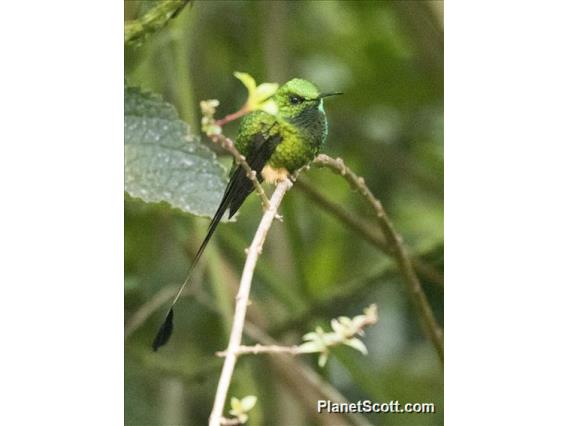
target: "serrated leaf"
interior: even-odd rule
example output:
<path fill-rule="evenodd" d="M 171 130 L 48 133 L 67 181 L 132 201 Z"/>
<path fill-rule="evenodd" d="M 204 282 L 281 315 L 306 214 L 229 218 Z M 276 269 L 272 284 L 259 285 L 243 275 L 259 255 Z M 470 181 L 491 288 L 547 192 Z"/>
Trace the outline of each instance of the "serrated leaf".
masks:
<path fill-rule="evenodd" d="M 125 115 L 124 119 L 125 157 L 125 189 L 131 196 L 139 198 L 147 202 L 165 202 L 183 211 L 197 215 L 213 217 L 224 192 L 226 184 L 226 174 L 213 152 L 200 143 L 198 137 L 190 134 L 188 125 L 180 119 L 174 107 L 164 101 L 157 95 L 143 92 L 137 88 L 125 88 Z"/>

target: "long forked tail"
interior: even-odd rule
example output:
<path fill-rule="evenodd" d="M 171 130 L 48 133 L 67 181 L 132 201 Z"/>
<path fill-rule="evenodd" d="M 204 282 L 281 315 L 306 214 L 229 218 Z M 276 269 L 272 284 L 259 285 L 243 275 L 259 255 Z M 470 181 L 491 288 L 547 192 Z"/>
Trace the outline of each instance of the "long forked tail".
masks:
<path fill-rule="evenodd" d="M 166 344 L 169 340 L 173 331 L 173 314 L 174 316 L 173 308 L 185 288 L 191 280 L 193 274 L 194 268 L 202 254 L 218 224 L 220 222 L 220 218 L 216 221 L 214 217 L 210 225 L 206 236 L 192 262 L 186 279 L 180 287 L 173 300 L 171 306 L 165 319 L 158 331 L 153 341 L 152 346 L 153 350 L 156 351 L 162 346 Z"/>
<path fill-rule="evenodd" d="M 188 275 L 176 294 L 166 317 L 159 329 L 153 341 L 152 346 L 153 350 L 156 351 L 168 342 L 173 331 L 173 308 L 183 292 L 186 286 L 190 283 L 195 266 L 199 260 L 212 236 L 226 211 L 230 209 L 229 218 L 233 216 L 244 201 L 254 188 L 252 183 L 242 168 L 238 167 L 233 173 L 226 189 L 222 200 L 209 226 L 206 236 L 203 241 L 192 261 Z"/>
<path fill-rule="evenodd" d="M 191 279 L 194 268 L 201 256 L 224 214 L 229 208 L 229 218 L 231 218 L 238 210 L 244 201 L 253 190 L 254 186 L 243 167 L 239 166 L 234 169 L 220 204 L 209 226 L 207 234 L 193 260 L 192 261 L 188 275 L 176 294 L 166 317 L 154 339 L 152 346 L 155 352 L 168 342 L 173 330 L 173 308 L 187 285 Z M 282 140 L 281 135 L 273 135 L 266 138 L 261 132 L 253 137 L 253 146 L 247 159 L 250 166 L 257 174 L 258 181 L 262 183 L 262 177 L 261 172 L 277 146 Z"/>
<path fill-rule="evenodd" d="M 152 346 L 153 350 L 156 351 L 162 346 L 166 344 L 169 340 L 173 331 L 173 314 L 174 316 L 173 308 L 185 288 L 191 280 L 194 268 L 198 261 L 217 226 L 220 220 L 213 220 L 210 225 L 206 236 L 192 262 L 186 279 L 180 287 L 173 300 L 167 315 L 164 321 L 160 327 L 153 341 Z"/>

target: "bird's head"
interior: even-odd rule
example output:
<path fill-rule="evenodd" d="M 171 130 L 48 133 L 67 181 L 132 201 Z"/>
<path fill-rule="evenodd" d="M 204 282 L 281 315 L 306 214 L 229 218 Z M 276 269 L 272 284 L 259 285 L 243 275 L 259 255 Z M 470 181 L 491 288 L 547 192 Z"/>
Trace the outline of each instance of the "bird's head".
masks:
<path fill-rule="evenodd" d="M 323 98 L 333 95 L 342 94 L 338 92 L 328 93 L 320 93 L 319 89 L 311 82 L 300 78 L 295 78 L 280 87 L 274 95 L 274 99 L 277 103 L 280 115 L 287 119 L 292 119 L 299 116 L 304 112 L 308 110 L 312 110 L 323 109 Z"/>

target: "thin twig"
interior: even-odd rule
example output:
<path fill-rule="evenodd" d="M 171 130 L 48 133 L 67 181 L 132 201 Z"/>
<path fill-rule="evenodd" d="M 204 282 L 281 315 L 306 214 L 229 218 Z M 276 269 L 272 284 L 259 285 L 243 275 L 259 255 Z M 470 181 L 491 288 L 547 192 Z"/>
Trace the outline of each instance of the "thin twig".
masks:
<path fill-rule="evenodd" d="M 227 394 L 236 362 L 237 356 L 236 352 L 241 345 L 242 336 L 245 320 L 253 274 L 256 263 L 271 225 L 276 215 L 279 206 L 286 192 L 291 188 L 292 184 L 290 180 L 286 179 L 278 184 L 269 203 L 269 207 L 264 213 L 259 225 L 252 243 L 248 250 L 247 257 L 243 271 L 236 299 L 235 313 L 229 340 L 229 344 L 227 349 L 227 353 L 218 385 L 213 408 L 209 420 L 209 426 L 215 426 L 220 425 Z"/>
<path fill-rule="evenodd" d="M 356 232 L 371 244 L 387 255 L 394 257 L 394 252 L 391 246 L 389 246 L 384 236 L 376 233 L 367 222 L 352 214 L 341 206 L 330 199 L 311 185 L 301 179 L 297 181 L 296 186 L 314 201 L 324 207 L 324 211 L 331 214 L 344 223 L 347 227 Z M 412 256 L 411 261 L 416 271 L 427 280 L 442 286 L 444 285 L 444 279 L 443 275 L 430 265 L 425 262 L 420 258 Z"/>
<path fill-rule="evenodd" d="M 242 108 L 235 112 L 227 115 L 223 118 L 215 121 L 216 124 L 221 127 L 228 123 L 237 119 L 249 113 L 250 111 L 247 107 L 246 105 L 242 107 Z"/>
<path fill-rule="evenodd" d="M 272 345 L 266 346 L 259 344 L 252 346 L 239 346 L 235 352 L 236 355 L 238 356 L 246 354 L 254 354 L 254 355 L 262 353 L 285 353 L 295 355 L 302 353 L 298 351 L 298 346 L 286 346 Z M 228 351 L 215 352 L 218 357 L 225 357 L 228 355 Z"/>
<path fill-rule="evenodd" d="M 376 304 L 373 304 L 364 310 L 364 315 L 359 315 L 352 319 L 344 317 L 332 320 L 332 332 L 326 333 L 321 330 L 307 334 L 304 338 L 305 342 L 300 346 L 263 345 L 259 344 L 252 346 L 239 346 L 234 353 L 239 356 L 244 354 L 277 353 L 281 354 L 284 353 L 292 355 L 315 353 L 327 353 L 329 348 L 345 344 L 349 345 L 354 337 L 364 335 L 364 329 L 369 326 L 374 324 L 378 321 L 377 308 Z M 215 354 L 220 357 L 225 357 L 229 354 L 226 350 Z M 313 347 L 315 342 L 322 346 L 318 349 Z"/>
<path fill-rule="evenodd" d="M 321 154 L 314 160 L 313 164 L 319 167 L 326 167 L 339 174 L 345 178 L 354 189 L 358 191 L 371 206 L 375 212 L 376 218 L 381 229 L 388 243 L 392 248 L 397 262 L 410 292 L 413 302 L 416 306 L 424 324 L 426 333 L 432 342 L 442 363 L 444 358 L 443 339 L 443 333 L 436 320 L 429 302 L 424 293 L 420 282 L 413 267 L 412 263 L 404 246 L 402 238 L 395 230 L 380 201 L 376 199 L 365 183 L 364 179 L 358 176 L 346 166 L 341 158 L 334 159 L 326 155 Z"/>
<path fill-rule="evenodd" d="M 214 134 L 209 136 L 213 142 L 219 145 L 233 156 L 237 164 L 239 164 L 246 172 L 248 178 L 252 181 L 255 188 L 262 201 L 263 208 L 265 211 L 270 207 L 270 203 L 266 194 L 256 176 L 256 172 L 251 168 L 246 159 L 237 149 L 233 141 L 227 137 L 220 133 L 218 134 Z"/>

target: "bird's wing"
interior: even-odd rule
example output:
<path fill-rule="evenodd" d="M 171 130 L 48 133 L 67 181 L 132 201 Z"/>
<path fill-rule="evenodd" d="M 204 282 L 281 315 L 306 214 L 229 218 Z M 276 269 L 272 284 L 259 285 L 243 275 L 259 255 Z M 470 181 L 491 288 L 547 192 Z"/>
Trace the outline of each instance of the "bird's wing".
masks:
<path fill-rule="evenodd" d="M 192 261 L 189 274 L 176 295 L 164 322 L 155 337 L 152 346 L 155 352 L 160 347 L 167 343 L 173 331 L 173 307 L 182 293 L 185 286 L 189 283 L 192 270 L 199 260 L 213 234 L 228 208 L 230 219 L 238 210 L 244 201 L 253 190 L 254 186 L 243 167 L 239 165 L 234 168 L 220 204 L 210 223 L 207 233 L 204 239 Z M 282 141 L 282 137 L 278 135 L 267 136 L 260 132 L 253 135 L 250 148 L 246 159 L 251 169 L 255 171 L 258 180 L 262 183 L 262 170 L 272 155 L 277 145 Z"/>
<path fill-rule="evenodd" d="M 229 218 L 233 217 L 249 194 L 253 191 L 254 187 L 253 183 L 242 166 L 238 165 L 233 171 L 220 204 L 209 226 L 207 234 L 194 258 L 192 264 L 197 263 L 207 244 L 228 208 L 229 210 Z M 262 182 L 262 170 L 270 158 L 276 147 L 282 140 L 281 135 L 275 135 L 267 137 L 261 133 L 254 134 L 252 146 L 246 160 L 252 170 L 256 172 L 256 176 L 259 182 Z"/>
<path fill-rule="evenodd" d="M 263 178 L 261 173 L 263 169 L 272 155 L 276 147 L 281 143 L 282 139 L 281 135 L 274 135 L 267 137 L 260 133 L 253 135 L 253 142 L 251 151 L 247 158 L 247 162 L 252 170 L 256 172 L 257 181 L 262 182 Z M 250 178 L 246 175 L 246 171 L 240 166 L 235 170 L 234 177 L 235 183 L 232 192 L 229 207 L 229 218 L 231 218 L 238 210 L 246 198 L 254 190 L 254 185 Z"/>

